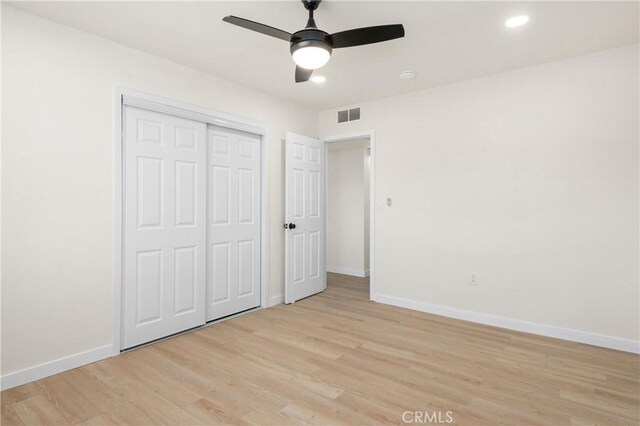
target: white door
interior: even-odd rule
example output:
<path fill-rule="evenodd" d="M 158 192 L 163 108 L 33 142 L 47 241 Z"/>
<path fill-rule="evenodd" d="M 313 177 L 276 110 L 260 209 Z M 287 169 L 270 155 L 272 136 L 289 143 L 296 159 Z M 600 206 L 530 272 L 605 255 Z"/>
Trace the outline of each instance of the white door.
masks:
<path fill-rule="evenodd" d="M 259 136 L 209 125 L 208 130 L 208 164 L 209 184 L 208 219 L 208 243 L 207 322 L 259 306 L 261 273 L 260 269 L 261 185 L 261 144 Z"/>
<path fill-rule="evenodd" d="M 123 348 L 128 348 L 201 325 L 205 322 L 206 228 L 206 124 L 133 107 L 125 106 L 124 135 L 124 305 Z"/>
<path fill-rule="evenodd" d="M 286 132 L 285 191 L 285 303 L 291 303 L 322 291 L 326 288 L 325 252 L 325 191 L 325 149 L 322 141 L 293 133 Z"/>

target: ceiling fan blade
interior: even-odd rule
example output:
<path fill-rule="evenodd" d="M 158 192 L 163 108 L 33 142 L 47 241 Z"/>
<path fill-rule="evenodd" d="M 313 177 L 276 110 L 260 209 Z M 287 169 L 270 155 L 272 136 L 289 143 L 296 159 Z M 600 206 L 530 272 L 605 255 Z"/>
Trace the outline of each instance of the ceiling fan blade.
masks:
<path fill-rule="evenodd" d="M 273 37 L 281 39 L 285 41 L 290 42 L 292 34 L 282 30 L 266 25 L 256 22 L 230 15 L 223 18 L 223 21 L 257 32 Z"/>
<path fill-rule="evenodd" d="M 405 33 L 403 25 L 399 24 L 395 24 L 391 25 L 387 25 L 368 27 L 344 31 L 332 34 L 333 42 L 333 48 L 340 48 L 357 46 L 381 42 L 404 37 Z"/>
<path fill-rule="evenodd" d="M 302 68 L 298 66 L 296 66 L 295 75 L 295 81 L 296 83 L 305 82 L 309 80 L 314 70 Z"/>

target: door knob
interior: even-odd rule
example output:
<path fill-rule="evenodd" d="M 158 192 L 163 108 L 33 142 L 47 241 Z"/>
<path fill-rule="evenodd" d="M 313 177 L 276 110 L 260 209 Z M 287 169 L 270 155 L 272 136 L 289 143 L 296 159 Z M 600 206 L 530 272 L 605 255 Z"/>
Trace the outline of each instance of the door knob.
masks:
<path fill-rule="evenodd" d="M 295 229 L 296 227 L 297 226 L 293 223 L 289 223 L 289 229 Z"/>

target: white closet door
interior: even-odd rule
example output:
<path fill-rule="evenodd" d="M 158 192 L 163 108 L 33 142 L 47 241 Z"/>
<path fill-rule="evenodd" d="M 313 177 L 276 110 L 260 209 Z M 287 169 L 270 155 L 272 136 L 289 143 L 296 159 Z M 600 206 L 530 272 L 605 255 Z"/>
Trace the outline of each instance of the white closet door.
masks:
<path fill-rule="evenodd" d="M 260 302 L 260 281 L 261 277 L 260 264 L 260 231 L 261 145 L 259 136 L 237 131 L 230 130 L 209 125 L 208 130 L 208 174 L 209 178 L 208 219 L 208 261 L 207 296 L 207 321 L 213 320 L 259 306 Z"/>
<path fill-rule="evenodd" d="M 203 324 L 205 320 L 206 236 L 206 124 L 133 107 L 126 106 L 124 121 L 125 134 L 124 149 L 125 174 L 124 179 L 124 309 L 123 348 L 128 348 Z"/>

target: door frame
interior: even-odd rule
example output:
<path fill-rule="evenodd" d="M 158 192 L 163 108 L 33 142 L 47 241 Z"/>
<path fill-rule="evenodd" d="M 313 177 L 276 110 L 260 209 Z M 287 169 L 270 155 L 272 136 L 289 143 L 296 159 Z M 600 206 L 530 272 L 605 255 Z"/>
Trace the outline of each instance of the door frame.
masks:
<path fill-rule="evenodd" d="M 359 131 L 343 134 L 327 136 L 319 138 L 325 143 L 325 158 L 327 158 L 328 143 L 347 141 L 357 139 L 368 138 L 370 147 L 370 160 L 369 169 L 370 174 L 369 201 L 369 269 L 370 291 L 369 299 L 375 302 L 375 210 L 375 161 L 376 157 L 375 142 L 375 130 L 368 130 L 366 131 Z M 328 204 L 325 199 L 325 231 L 327 228 L 327 216 L 326 212 Z M 328 164 L 325 160 L 325 180 L 329 174 L 326 170 Z M 324 187 L 327 188 L 326 182 Z"/>
<path fill-rule="evenodd" d="M 112 349 L 113 355 L 119 354 L 122 350 L 123 323 L 122 319 L 123 309 L 123 302 L 122 298 L 124 281 L 123 259 L 124 251 L 124 167 L 123 148 L 124 140 L 123 117 L 125 105 L 132 106 L 202 122 L 209 124 L 259 135 L 261 142 L 261 210 L 260 214 L 261 226 L 260 265 L 261 269 L 260 288 L 261 293 L 259 310 L 267 307 L 267 293 L 269 286 L 268 254 L 269 230 L 269 175 L 268 148 L 269 142 L 268 125 L 263 122 L 192 105 L 114 85 L 113 107 L 114 115 L 114 184 L 113 188 L 114 220 L 114 314 Z M 216 320 L 203 325 L 215 324 L 221 320 Z"/>

